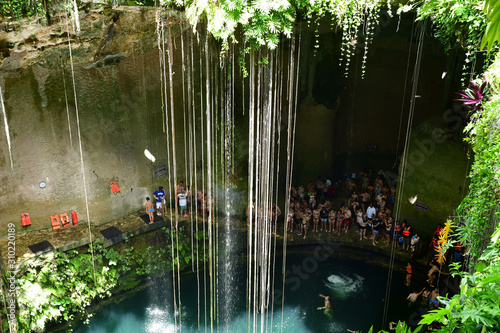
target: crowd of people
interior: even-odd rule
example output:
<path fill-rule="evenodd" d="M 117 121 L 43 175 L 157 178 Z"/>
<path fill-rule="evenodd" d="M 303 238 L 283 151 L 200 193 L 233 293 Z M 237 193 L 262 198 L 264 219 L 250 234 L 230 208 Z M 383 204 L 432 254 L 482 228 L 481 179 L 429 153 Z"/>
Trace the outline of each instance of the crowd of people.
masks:
<path fill-rule="evenodd" d="M 305 239 L 308 233 L 333 233 L 343 238 L 351 228 L 355 228 L 359 241 L 370 240 L 375 247 L 379 242 L 389 245 L 393 242 L 400 251 L 408 253 L 409 260 L 406 266 L 406 275 L 405 284 L 414 290 L 406 297 L 412 304 L 419 300 L 424 309 L 431 310 L 439 307 L 440 286 L 444 286 L 442 275 L 447 275 L 445 266 L 431 259 L 429 271 L 418 272 L 422 269 L 416 263 L 417 255 L 425 261 L 425 247 L 422 246 L 420 237 L 413 229 L 406 219 L 395 220 L 392 214 L 396 198 L 396 186 L 384 177 L 384 173 L 380 171 L 376 176 L 368 172 L 361 173 L 358 178 L 348 176 L 343 180 L 337 180 L 334 184 L 329 180 L 318 178 L 315 182 L 311 181 L 305 186 L 292 187 L 288 211 L 286 215 L 287 232 L 299 235 Z M 464 247 L 458 242 L 444 256 L 450 259 L 446 262 L 463 260 Z M 442 233 L 443 227 L 440 223 L 436 229 L 428 248 L 432 257 L 437 253 L 439 238 Z M 325 296 L 319 295 L 325 299 L 325 305 L 317 309 L 328 311 L 331 307 L 330 299 Z M 415 273 L 414 266 L 418 266 L 417 273 L 426 278 L 412 283 L 412 277 Z M 428 325 L 429 330 L 435 329 L 437 324 Z"/>
<path fill-rule="evenodd" d="M 396 191 L 395 184 L 388 180 L 381 170 L 375 175 L 368 171 L 359 173 L 357 179 L 353 173 L 334 182 L 320 177 L 315 181 L 310 181 L 306 186 L 302 185 L 291 187 L 288 211 L 284 217 L 287 232 L 296 234 L 304 239 L 311 233 L 331 233 L 343 238 L 352 229 L 356 230 L 356 236 L 359 241 L 369 240 L 375 247 L 379 242 L 388 246 L 392 243 L 403 251 L 409 252 L 409 260 L 406 266 L 406 286 L 420 285 L 419 291 L 414 288 L 407 298 L 411 302 L 416 302 L 419 298 L 430 310 L 439 307 L 439 275 L 445 274 L 435 261 L 430 262 L 430 269 L 426 274 L 427 280 L 422 288 L 422 283 L 412 284 L 412 277 L 414 273 L 415 255 L 420 245 L 420 237 L 412 228 L 406 219 L 400 221 L 393 218 L 393 210 L 396 199 Z M 191 211 L 205 217 L 214 212 L 214 199 L 202 190 L 193 193 L 182 181 L 175 188 L 175 208 L 181 216 L 189 217 Z M 275 233 L 279 218 L 283 214 L 276 203 L 263 207 L 258 207 L 250 202 L 246 207 L 247 225 L 250 225 L 250 216 L 254 224 L 270 227 Z M 166 192 L 161 186 L 153 193 L 154 203 L 147 197 L 146 209 L 150 219 L 150 224 L 154 222 L 154 209 L 159 216 L 166 214 Z M 434 253 L 443 227 L 439 224 L 428 247 Z M 462 259 L 463 248 L 458 243 L 453 250 L 452 259 L 458 261 Z M 325 300 L 325 305 L 319 309 L 329 313 L 332 308 L 329 297 L 321 295 Z"/>
<path fill-rule="evenodd" d="M 370 171 L 361 173 L 357 179 L 352 176 L 348 177 L 344 180 L 338 180 L 334 183 L 319 177 L 315 182 L 311 181 L 305 186 L 292 187 L 289 207 L 286 218 L 288 232 L 295 232 L 305 239 L 308 232 L 319 232 L 334 233 L 338 235 L 345 234 L 353 227 L 357 228 L 359 240 L 371 238 L 373 246 L 382 240 L 388 245 L 391 241 L 391 234 L 403 249 L 409 251 L 416 246 L 419 240 L 418 234 L 413 235 L 411 228 L 405 219 L 402 223 L 393 219 L 392 210 L 396 197 L 396 189 L 394 185 L 389 183 L 381 171 L 375 176 Z"/>

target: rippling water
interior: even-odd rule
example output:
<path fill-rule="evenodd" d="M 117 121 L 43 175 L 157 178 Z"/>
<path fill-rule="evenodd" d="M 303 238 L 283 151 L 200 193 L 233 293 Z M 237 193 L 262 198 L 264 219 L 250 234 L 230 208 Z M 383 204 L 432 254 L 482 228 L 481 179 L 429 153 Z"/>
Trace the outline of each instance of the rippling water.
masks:
<path fill-rule="evenodd" d="M 279 282 L 283 278 L 278 272 L 276 278 L 274 311 L 271 316 L 271 306 L 265 322 L 264 332 L 344 332 L 348 329 L 367 331 L 372 324 L 381 329 L 387 273 L 386 269 L 361 262 L 334 258 L 316 262 L 317 265 L 311 265 L 311 257 L 300 255 L 289 255 L 287 259 L 287 270 L 285 289 L 285 306 L 283 310 L 283 327 L 282 323 L 281 292 L 282 286 Z M 75 328 L 75 332 L 87 332 L 98 333 L 102 332 L 139 333 L 173 332 L 175 328 L 173 313 L 173 296 L 168 278 L 134 294 L 117 304 L 111 304 L 102 308 L 90 321 L 89 325 L 82 324 Z M 182 308 L 181 308 L 182 332 L 210 331 L 209 307 L 207 309 L 207 326 L 205 326 L 204 305 L 201 301 L 200 326 L 198 328 L 198 287 L 195 275 L 191 274 L 183 277 L 181 285 Z M 220 332 L 228 332 L 235 333 L 248 331 L 248 313 L 245 308 L 246 266 L 239 265 L 232 277 L 240 288 L 230 291 L 226 300 L 234 299 L 238 305 L 227 315 L 220 313 L 218 327 Z M 410 314 L 405 300 L 407 293 L 403 283 L 405 276 L 401 273 L 395 272 L 394 276 L 390 315 L 387 321 L 407 320 Z M 333 308 L 330 316 L 316 308 L 324 305 L 324 301 L 318 294 L 330 295 Z M 203 301 L 203 279 L 201 279 L 200 293 Z M 277 262 L 275 267 L 281 267 L 281 263 Z M 214 327 L 218 326 L 215 319 Z M 260 326 L 260 316 L 257 321 Z"/>

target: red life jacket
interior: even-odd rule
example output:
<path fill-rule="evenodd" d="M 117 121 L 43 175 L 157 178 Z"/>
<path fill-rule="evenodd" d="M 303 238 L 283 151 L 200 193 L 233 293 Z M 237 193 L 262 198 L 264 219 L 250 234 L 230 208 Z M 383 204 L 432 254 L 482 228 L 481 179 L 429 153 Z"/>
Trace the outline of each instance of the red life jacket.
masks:
<path fill-rule="evenodd" d="M 408 226 L 404 228 L 402 233 L 404 237 L 410 236 L 410 226 Z"/>
<path fill-rule="evenodd" d="M 395 228 L 395 232 L 397 233 L 401 232 L 401 228 L 400 225 L 396 225 Z"/>
<path fill-rule="evenodd" d="M 412 274 L 412 266 L 411 265 L 407 265 L 406 268 L 406 270 L 408 274 Z"/>

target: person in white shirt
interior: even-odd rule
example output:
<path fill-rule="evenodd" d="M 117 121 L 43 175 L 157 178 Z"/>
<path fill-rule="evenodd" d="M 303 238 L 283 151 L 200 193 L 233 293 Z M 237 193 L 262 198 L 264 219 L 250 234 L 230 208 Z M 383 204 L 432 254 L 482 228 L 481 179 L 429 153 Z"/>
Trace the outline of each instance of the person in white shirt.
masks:
<path fill-rule="evenodd" d="M 374 206 L 373 208 L 373 203 L 370 203 L 369 207 L 368 207 L 366 212 L 368 219 L 372 219 L 375 214 L 376 214 L 376 210 Z"/>
<path fill-rule="evenodd" d="M 187 217 L 188 217 L 187 210 L 187 199 L 184 188 L 182 189 L 180 193 L 178 195 L 180 214 L 182 215 L 184 212 L 184 216 Z"/>

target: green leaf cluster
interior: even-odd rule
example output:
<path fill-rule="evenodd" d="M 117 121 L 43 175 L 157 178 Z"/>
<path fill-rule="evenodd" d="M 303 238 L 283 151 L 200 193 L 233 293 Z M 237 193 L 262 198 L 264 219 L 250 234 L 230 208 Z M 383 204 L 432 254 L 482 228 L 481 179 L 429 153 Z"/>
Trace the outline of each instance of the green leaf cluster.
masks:
<path fill-rule="evenodd" d="M 136 286 L 145 279 L 150 279 L 162 276 L 172 271 L 173 264 L 176 269 L 178 263 L 181 270 L 189 266 L 192 260 L 196 260 L 196 248 L 199 252 L 198 261 L 206 260 L 207 248 L 203 248 L 205 234 L 202 230 L 194 236 L 199 245 L 193 249 L 194 259 L 191 255 L 190 237 L 184 234 L 184 228 L 179 228 L 178 239 L 175 231 L 163 227 L 163 235 L 160 246 L 148 246 L 145 250 L 139 251 L 131 246 L 123 249 L 119 252 L 112 248 L 105 248 L 99 243 L 93 244 L 93 251 L 89 248 L 84 252 L 74 250 L 66 252 L 57 252 L 39 256 L 26 261 L 22 265 L 16 277 L 18 284 L 17 304 L 19 309 L 17 313 L 20 331 L 44 332 L 48 324 L 63 322 L 83 316 L 89 318 L 92 314 L 87 314 L 86 309 L 92 304 L 110 296 L 117 290 L 127 290 Z"/>
<path fill-rule="evenodd" d="M 480 80 L 487 80 L 491 88 L 491 94 L 488 100 L 481 104 L 480 114 L 474 116 L 474 121 L 469 122 L 465 129 L 468 141 L 474 153 L 474 161 L 469 174 L 470 180 L 469 192 L 460 205 L 458 211 L 464 222 L 457 232 L 459 240 L 466 245 L 470 261 L 469 267 L 462 271 L 460 266 L 455 264 L 453 275 L 461 277 L 460 293 L 453 296 L 440 298 L 445 307 L 432 311 L 423 317 L 422 324 L 438 321 L 444 324 L 440 332 L 500 332 L 500 235 L 499 212 L 500 196 L 499 189 L 500 177 L 500 57 L 497 53 L 495 60 Z"/>
<path fill-rule="evenodd" d="M 445 307 L 434 310 L 423 316 L 420 324 L 429 324 L 435 321 L 438 321 L 444 324 L 439 332 L 500 332 L 500 254 L 498 245 L 492 244 L 483 254 L 473 273 L 460 271 L 460 264 L 454 264 L 453 276 L 459 275 L 461 277 L 460 292 L 449 299 L 440 297 L 440 301 L 445 304 Z"/>

